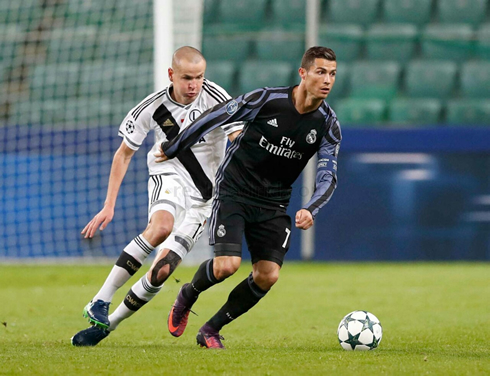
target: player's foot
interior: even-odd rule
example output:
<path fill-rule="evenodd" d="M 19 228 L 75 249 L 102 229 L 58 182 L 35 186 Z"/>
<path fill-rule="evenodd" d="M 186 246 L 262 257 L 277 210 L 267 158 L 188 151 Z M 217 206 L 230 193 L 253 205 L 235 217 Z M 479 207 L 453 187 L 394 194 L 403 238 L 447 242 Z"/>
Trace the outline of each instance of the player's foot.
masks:
<path fill-rule="evenodd" d="M 102 340 L 107 337 L 111 333 L 107 330 L 103 329 L 96 326 L 92 326 L 88 328 L 79 332 L 72 337 L 71 340 L 72 345 L 77 346 L 94 346 L 98 344 Z"/>
<path fill-rule="evenodd" d="M 96 300 L 98 301 L 88 303 L 83 312 L 83 316 L 87 318 L 90 323 L 99 327 L 103 329 L 108 329 L 110 325 L 109 319 L 108 318 L 108 314 L 110 302 L 105 302 L 101 300 Z"/>
<path fill-rule="evenodd" d="M 218 331 L 217 331 L 211 327 L 206 323 L 199 331 L 196 337 L 197 343 L 199 345 L 202 347 L 219 349 L 223 349 L 225 348 L 221 341 L 225 339 L 220 335 Z"/>
<path fill-rule="evenodd" d="M 192 307 L 193 303 L 189 302 L 183 295 L 183 289 L 190 284 L 187 283 L 182 286 L 176 299 L 169 313 L 167 322 L 169 331 L 173 336 L 178 337 L 182 335 L 186 327 L 188 321 L 188 317 Z"/>

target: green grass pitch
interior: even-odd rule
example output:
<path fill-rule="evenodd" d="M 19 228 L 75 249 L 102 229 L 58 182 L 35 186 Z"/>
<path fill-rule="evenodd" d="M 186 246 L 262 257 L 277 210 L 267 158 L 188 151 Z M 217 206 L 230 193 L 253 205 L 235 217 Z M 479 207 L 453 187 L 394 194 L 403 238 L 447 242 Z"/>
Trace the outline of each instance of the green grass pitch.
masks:
<path fill-rule="evenodd" d="M 402 264 L 368 263 L 359 264 L 285 263 L 278 283 L 255 308 L 222 330 L 226 351 L 201 349 L 196 345 L 195 336 L 198 329 L 224 302 L 230 290 L 249 273 L 250 265 L 245 261 L 237 274 L 203 294 L 194 307 L 199 316 L 191 315 L 187 331 L 178 339 L 171 336 L 166 329 L 167 314 L 182 283 L 190 280 L 196 268 L 178 268 L 174 275 L 180 282 L 171 278 L 158 296 L 94 348 L 76 348 L 70 345 L 70 336 L 89 325 L 81 315 L 84 306 L 101 286 L 111 266 L 21 265 L 0 265 L 0 374 L 45 375 L 122 375 L 126 374 L 151 375 L 343 375 L 367 374 L 404 375 L 490 375 L 490 264 L 460 263 L 449 264 L 427 263 Z M 349 352 L 342 350 L 337 341 L 336 328 L 343 316 L 353 310 L 369 310 L 379 318 L 383 327 L 383 338 L 378 349 L 368 352 Z M 140 271 L 114 298 L 113 310 L 130 287 L 144 272 Z"/>

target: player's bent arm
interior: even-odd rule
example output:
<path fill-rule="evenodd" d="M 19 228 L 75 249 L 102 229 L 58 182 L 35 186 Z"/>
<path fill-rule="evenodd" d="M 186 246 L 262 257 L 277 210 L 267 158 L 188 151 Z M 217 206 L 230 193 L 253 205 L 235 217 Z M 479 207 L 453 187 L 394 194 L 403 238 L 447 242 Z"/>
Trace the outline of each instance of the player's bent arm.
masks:
<path fill-rule="evenodd" d="M 339 149 L 340 140 L 335 140 L 331 138 L 324 138 L 318 152 L 317 171 L 315 185 L 315 189 L 311 198 L 303 208 L 309 211 L 314 219 L 320 210 L 331 198 L 337 186 L 337 157 Z"/>
<path fill-rule="evenodd" d="M 99 227 L 101 231 L 112 221 L 114 214 L 114 210 L 119 190 L 135 150 L 129 148 L 123 140 L 120 146 L 116 152 L 113 159 L 105 203 L 102 209 L 84 228 L 81 233 L 85 235 L 85 238 L 92 238 Z"/>

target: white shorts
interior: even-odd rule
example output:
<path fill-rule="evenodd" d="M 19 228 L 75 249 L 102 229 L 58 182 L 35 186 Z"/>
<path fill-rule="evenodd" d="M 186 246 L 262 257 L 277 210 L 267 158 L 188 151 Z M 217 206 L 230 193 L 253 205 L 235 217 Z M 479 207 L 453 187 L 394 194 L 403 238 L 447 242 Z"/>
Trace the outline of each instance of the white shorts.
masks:
<path fill-rule="evenodd" d="M 211 204 L 201 204 L 199 205 L 193 206 L 185 212 L 185 216 L 182 222 L 159 247 L 158 252 L 162 249 L 170 249 L 181 257 L 183 260 L 189 251 L 190 252 L 193 247 L 204 231 L 206 222 L 211 213 Z"/>
<path fill-rule="evenodd" d="M 161 174 L 159 175 L 151 175 L 148 181 L 148 193 L 149 197 L 148 220 L 150 220 L 153 214 L 158 211 L 163 210 L 170 212 L 174 218 L 174 229 L 180 225 L 184 218 L 187 205 L 187 201 L 185 187 L 176 174 Z"/>
<path fill-rule="evenodd" d="M 211 200 L 204 202 L 200 199 L 192 197 L 189 195 L 183 184 L 177 176 L 161 174 L 161 175 L 151 175 L 148 183 L 149 201 L 149 221 L 154 213 L 158 211 L 163 210 L 170 212 L 174 217 L 174 227 L 172 233 L 162 244 L 157 247 L 158 251 L 165 248 L 174 251 L 183 259 L 192 248 L 203 232 L 207 218 L 210 216 L 212 207 Z"/>

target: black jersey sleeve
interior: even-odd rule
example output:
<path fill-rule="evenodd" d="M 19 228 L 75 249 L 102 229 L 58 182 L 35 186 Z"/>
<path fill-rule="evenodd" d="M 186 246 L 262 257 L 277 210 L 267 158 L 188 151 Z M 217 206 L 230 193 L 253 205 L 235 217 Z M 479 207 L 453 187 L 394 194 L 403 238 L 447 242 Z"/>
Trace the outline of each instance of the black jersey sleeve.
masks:
<path fill-rule="evenodd" d="M 327 133 L 323 138 L 317 154 L 318 156 L 316 179 L 315 185 L 315 189 L 311 198 L 303 208 L 311 212 L 314 219 L 319 211 L 331 198 L 337 186 L 337 158 L 339 151 L 341 138 L 340 127 L 336 118 L 333 118 L 332 125 Z"/>
<path fill-rule="evenodd" d="M 255 117 L 264 103 L 265 99 L 267 93 L 265 89 L 259 89 L 219 104 L 210 109 L 205 112 L 188 127 L 177 136 L 170 141 L 162 143 L 162 149 L 168 158 L 173 158 L 180 152 L 189 148 L 197 142 L 202 137 L 216 128 L 225 124 L 240 121 L 252 121 Z"/>

